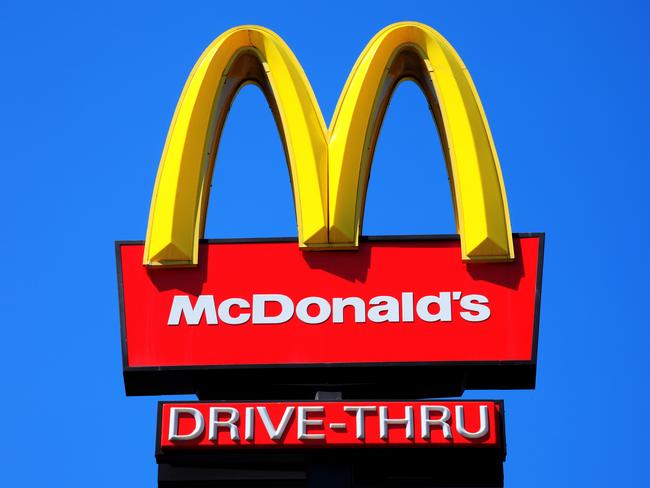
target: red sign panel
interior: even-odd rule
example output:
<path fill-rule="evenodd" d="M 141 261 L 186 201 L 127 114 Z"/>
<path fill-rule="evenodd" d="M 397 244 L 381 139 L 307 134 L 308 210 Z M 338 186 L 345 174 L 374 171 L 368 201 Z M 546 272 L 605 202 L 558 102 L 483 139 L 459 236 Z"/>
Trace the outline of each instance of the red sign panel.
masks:
<path fill-rule="evenodd" d="M 190 450 L 326 447 L 399 447 L 403 446 L 438 447 L 502 447 L 502 403 L 490 401 L 419 401 L 413 402 L 338 401 L 334 402 L 216 403 L 210 402 L 160 403 L 158 437 L 159 452 Z"/>
<path fill-rule="evenodd" d="M 458 239 L 383 240 L 362 242 L 358 251 L 301 251 L 295 242 L 209 242 L 200 244 L 199 265 L 195 268 L 148 268 L 142 265 L 143 247 L 142 243 L 118 243 L 118 267 L 122 315 L 125 376 L 134 371 L 197 368 L 333 365 L 348 366 L 375 364 L 533 364 L 535 360 L 543 236 L 539 235 L 515 236 L 515 262 L 469 264 L 462 262 Z"/>

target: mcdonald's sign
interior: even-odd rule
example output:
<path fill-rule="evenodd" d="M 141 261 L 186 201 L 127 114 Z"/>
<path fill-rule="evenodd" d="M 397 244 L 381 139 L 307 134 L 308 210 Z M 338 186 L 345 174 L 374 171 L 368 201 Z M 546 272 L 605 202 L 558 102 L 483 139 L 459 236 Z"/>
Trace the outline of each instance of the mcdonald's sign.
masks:
<path fill-rule="evenodd" d="M 394 400 L 386 401 L 311 401 L 223 401 L 159 402 L 156 435 L 156 460 L 158 464 L 158 486 L 260 486 L 413 487 L 437 486 L 454 487 L 503 487 L 503 465 L 506 455 L 505 415 L 503 402 L 486 400 L 458 401 L 431 401 Z"/>
<path fill-rule="evenodd" d="M 157 450 L 159 457 L 176 452 L 224 451 L 233 449 L 336 448 L 408 447 L 441 448 L 459 447 L 472 448 L 495 448 L 504 450 L 503 402 L 486 401 L 440 402 L 407 401 L 369 402 L 310 402 L 207 402 L 159 403 Z"/>
<path fill-rule="evenodd" d="M 273 31 L 257 26 L 241 26 L 223 33 L 206 49 L 191 72 L 174 114 L 156 179 L 145 242 L 117 242 L 117 256 L 125 380 L 128 394 L 233 392 L 243 399 L 254 383 L 256 395 L 266 392 L 268 396 L 313 385 L 333 385 L 358 392 L 423 386 L 423 393 L 461 391 L 465 388 L 533 387 L 535 378 L 537 328 L 541 286 L 543 234 L 513 234 L 498 157 L 481 103 L 468 71 L 451 45 L 438 32 L 420 23 L 403 22 L 385 28 L 372 39 L 358 59 L 343 90 L 331 124 L 327 128 L 306 75 L 288 46 Z M 416 80 L 429 102 L 444 150 L 459 235 L 373 238 L 360 238 L 369 170 L 381 123 L 394 88 L 404 79 Z M 226 116 L 237 91 L 246 83 L 258 84 L 269 102 L 283 142 L 293 190 L 298 232 L 297 239 L 204 240 L 203 236 L 213 165 Z"/>

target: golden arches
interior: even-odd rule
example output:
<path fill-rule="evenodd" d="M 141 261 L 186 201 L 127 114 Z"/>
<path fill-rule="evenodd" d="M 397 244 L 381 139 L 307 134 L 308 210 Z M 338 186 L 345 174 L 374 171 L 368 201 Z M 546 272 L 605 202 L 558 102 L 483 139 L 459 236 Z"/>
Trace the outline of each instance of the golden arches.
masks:
<path fill-rule="evenodd" d="M 411 77 L 421 86 L 432 108 L 443 145 L 452 187 L 457 224 L 464 260 L 508 260 L 514 257 L 506 197 L 497 156 L 479 98 L 467 71 L 455 51 L 440 34 L 425 25 L 408 22 L 395 24 L 384 29 L 373 38 L 355 64 L 341 96 L 330 129 L 327 130 L 309 82 L 292 52 L 276 34 L 258 26 L 244 26 L 226 31 L 209 46 L 196 64 L 181 95 L 168 136 L 159 169 L 153 196 L 143 262 L 149 265 L 191 265 L 197 263 L 199 238 L 203 232 L 210 180 L 218 141 L 232 99 L 242 84 L 251 82 L 259 84 L 268 99 L 281 134 L 292 180 L 300 247 L 321 249 L 357 247 L 361 227 L 368 175 L 378 132 L 392 92 L 400 80 Z"/>

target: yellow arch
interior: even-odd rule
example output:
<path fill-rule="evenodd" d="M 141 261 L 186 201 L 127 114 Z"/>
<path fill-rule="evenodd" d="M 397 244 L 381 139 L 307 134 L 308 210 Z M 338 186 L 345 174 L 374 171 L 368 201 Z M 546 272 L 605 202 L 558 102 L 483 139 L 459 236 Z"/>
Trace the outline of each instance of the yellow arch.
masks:
<path fill-rule="evenodd" d="M 423 24 L 405 22 L 389 26 L 374 36 L 358 60 L 341 95 L 329 132 L 326 127 L 310 85 L 295 57 L 286 44 L 273 32 L 257 26 L 242 26 L 223 33 L 204 52 L 191 73 L 177 107 L 160 164 L 152 201 L 143 262 L 149 265 L 191 265 L 197 263 L 199 237 L 203 234 L 211 174 L 219 138 L 230 104 L 238 89 L 247 82 L 258 83 L 266 95 L 281 133 L 292 181 L 300 246 L 310 248 L 356 248 L 361 229 L 368 176 L 379 129 L 392 92 L 401 79 L 412 78 L 421 86 L 432 108 L 444 149 L 452 187 L 458 231 L 460 235 L 463 259 L 471 261 L 508 260 L 514 257 L 507 202 L 498 160 L 485 115 L 470 77 L 459 56 L 440 34 Z"/>
<path fill-rule="evenodd" d="M 191 72 L 177 106 L 161 159 L 152 199 L 143 263 L 150 265 L 197 265 L 199 237 L 203 235 L 213 165 L 220 136 L 230 105 L 239 88 L 247 83 L 256 83 L 261 87 L 270 105 L 282 137 L 292 183 L 301 246 L 327 244 L 327 145 L 325 124 L 311 87 L 299 63 L 287 45 L 274 32 L 257 26 L 243 26 L 229 30 L 217 38 L 203 53 Z"/>
<path fill-rule="evenodd" d="M 506 196 L 498 159 L 487 121 L 474 85 L 461 59 L 449 43 L 432 28 L 419 23 L 405 22 L 392 25 L 379 32 L 368 44 L 352 70 L 339 101 L 331 126 L 329 150 L 329 243 L 346 247 L 356 247 L 361 230 L 368 177 L 378 133 L 392 93 L 399 82 L 406 78 L 414 79 L 423 90 L 434 115 L 443 147 L 449 173 L 458 231 L 460 235 L 463 259 L 474 261 L 493 261 L 514 259 L 514 255 Z"/>

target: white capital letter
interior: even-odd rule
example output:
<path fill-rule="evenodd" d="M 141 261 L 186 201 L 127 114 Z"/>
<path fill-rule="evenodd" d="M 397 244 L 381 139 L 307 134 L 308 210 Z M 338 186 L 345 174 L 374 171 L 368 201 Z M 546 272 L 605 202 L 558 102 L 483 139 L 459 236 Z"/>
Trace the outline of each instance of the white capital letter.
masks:
<path fill-rule="evenodd" d="M 174 297 L 168 321 L 168 325 L 179 325 L 181 316 L 184 315 L 187 325 L 198 325 L 203 314 L 205 313 L 206 323 L 210 325 L 214 325 L 218 323 L 213 295 L 201 295 L 197 298 L 196 305 L 192 307 L 190 299 L 188 295 L 179 295 Z"/>
<path fill-rule="evenodd" d="M 294 411 L 294 407 L 290 406 L 286 407 L 282 418 L 277 428 L 274 425 L 268 413 L 266 406 L 258 406 L 257 409 L 265 427 L 269 435 L 272 440 L 280 440 Z"/>
<path fill-rule="evenodd" d="M 406 439 L 413 439 L 414 435 L 413 406 L 405 406 L 405 417 L 398 419 L 388 419 L 388 406 L 381 406 L 379 409 L 380 435 L 380 439 L 388 439 L 388 425 L 405 425 L 406 435 Z"/>
<path fill-rule="evenodd" d="M 235 441 L 239 441 L 239 429 L 235 424 L 239 419 L 239 413 L 237 409 L 229 407 L 210 407 L 209 434 L 209 440 L 217 440 L 217 434 L 218 428 L 223 427 L 229 428 L 231 440 Z M 218 417 L 220 413 L 229 413 L 229 419 L 224 421 L 219 421 Z"/>
<path fill-rule="evenodd" d="M 435 425 L 442 427 L 443 436 L 445 439 L 449 439 L 453 437 L 452 434 L 451 429 L 448 423 L 451 415 L 449 408 L 442 406 L 437 406 L 423 405 L 421 408 L 421 435 L 423 439 L 429 439 L 431 426 Z M 430 412 L 435 412 L 440 414 L 440 418 L 436 420 L 429 419 Z"/>
<path fill-rule="evenodd" d="M 287 296 L 280 294 L 257 294 L 253 296 L 253 315 L 252 324 L 277 324 L 287 322 L 293 316 L 294 310 L 294 306 L 292 300 Z M 275 316 L 267 316 L 265 310 L 267 302 L 278 302 L 281 306 L 281 313 Z"/>
<path fill-rule="evenodd" d="M 376 406 L 344 406 L 344 411 L 349 412 L 355 413 L 356 417 L 356 438 L 360 440 L 365 440 L 365 412 L 376 412 Z"/>
<path fill-rule="evenodd" d="M 464 409 L 462 405 L 458 405 L 455 407 L 456 425 L 456 430 L 464 437 L 470 439 L 478 439 L 483 437 L 488 434 L 489 430 L 488 408 L 486 404 L 479 407 L 480 413 L 480 425 L 479 430 L 473 433 L 468 432 L 465 428 L 464 413 Z"/>
<path fill-rule="evenodd" d="M 189 441 L 197 438 L 204 432 L 204 420 L 200 411 L 194 408 L 172 407 L 170 409 L 168 441 Z M 195 423 L 194 429 L 191 433 L 182 435 L 178 434 L 178 422 L 180 414 L 187 414 L 192 415 Z"/>
<path fill-rule="evenodd" d="M 324 406 L 312 406 L 308 407 L 298 406 L 298 439 L 300 440 L 325 439 L 325 433 L 316 434 L 314 433 L 307 433 L 308 426 L 316 426 L 323 427 L 323 420 L 320 419 L 316 420 L 307 420 L 307 414 L 313 412 L 324 412 Z"/>
<path fill-rule="evenodd" d="M 254 407 L 246 407 L 245 410 L 245 440 L 249 441 L 254 440 L 254 421 L 255 423 L 254 416 Z"/>

